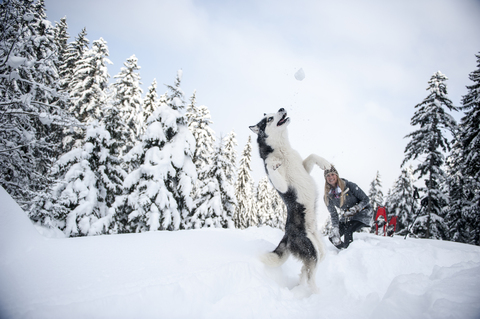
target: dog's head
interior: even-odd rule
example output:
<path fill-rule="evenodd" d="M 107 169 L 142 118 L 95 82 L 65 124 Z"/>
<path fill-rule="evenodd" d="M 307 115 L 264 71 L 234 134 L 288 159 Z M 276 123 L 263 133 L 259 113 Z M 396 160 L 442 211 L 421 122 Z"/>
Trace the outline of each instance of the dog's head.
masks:
<path fill-rule="evenodd" d="M 273 135 L 283 132 L 286 128 L 290 122 L 290 118 L 287 117 L 287 113 L 283 107 L 276 113 L 264 114 L 264 118 L 260 122 L 253 126 L 249 127 L 252 131 L 260 137 L 266 138 Z"/>

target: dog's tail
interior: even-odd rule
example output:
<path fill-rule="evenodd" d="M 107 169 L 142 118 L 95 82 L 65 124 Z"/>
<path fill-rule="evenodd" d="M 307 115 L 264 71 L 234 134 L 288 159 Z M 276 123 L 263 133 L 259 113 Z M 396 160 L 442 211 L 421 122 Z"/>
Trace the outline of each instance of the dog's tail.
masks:
<path fill-rule="evenodd" d="M 272 252 L 267 253 L 261 256 L 260 259 L 262 262 L 268 266 L 272 267 L 276 267 L 282 265 L 288 258 L 290 254 L 290 253 L 287 248 L 287 236 L 285 235 L 275 250 Z"/>

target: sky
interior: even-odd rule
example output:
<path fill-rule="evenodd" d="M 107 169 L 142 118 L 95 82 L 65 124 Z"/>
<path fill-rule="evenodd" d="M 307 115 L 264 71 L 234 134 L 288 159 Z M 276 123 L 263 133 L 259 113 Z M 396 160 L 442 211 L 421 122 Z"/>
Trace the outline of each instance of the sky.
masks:
<path fill-rule="evenodd" d="M 268 0 L 257 1 L 141 0 L 133 1 L 117 0 L 45 0 L 48 20 L 55 22 L 66 16 L 71 40 L 86 26 L 90 42 L 103 37 L 107 42 L 112 63 L 109 67 L 111 77 L 119 73 L 124 62 L 134 54 L 138 59 L 144 94 L 155 78 L 158 83 L 158 94 L 166 93 L 166 85 L 173 84 L 178 70 L 183 69 L 182 86 L 187 102 L 195 90 L 198 105 L 206 105 L 211 113 L 213 129 L 219 138 L 234 130 L 237 136 L 239 159 L 249 136 L 253 138 L 252 175 L 256 182 L 265 175 L 254 136 L 248 127 L 257 123 L 264 115 L 285 107 L 290 118 L 289 135 L 291 145 L 305 158 L 313 152 L 335 164 L 340 176 L 356 183 L 367 193 L 378 170 L 385 194 L 400 174 L 405 148 L 409 140 L 403 137 L 416 129 L 409 124 L 417 104 L 428 96 L 428 81 L 435 72 L 440 71 L 447 76 L 448 96 L 457 107 L 467 92 L 466 85 L 472 85 L 467 75 L 478 68 L 475 55 L 480 52 L 480 1 L 466 0 L 346 1 Z M 316 181 L 319 193 L 323 193 L 323 172 L 317 167 L 312 173 Z M 302 67 L 306 77 L 300 82 L 294 75 Z M 463 114 L 455 112 L 454 118 L 459 120 Z"/>

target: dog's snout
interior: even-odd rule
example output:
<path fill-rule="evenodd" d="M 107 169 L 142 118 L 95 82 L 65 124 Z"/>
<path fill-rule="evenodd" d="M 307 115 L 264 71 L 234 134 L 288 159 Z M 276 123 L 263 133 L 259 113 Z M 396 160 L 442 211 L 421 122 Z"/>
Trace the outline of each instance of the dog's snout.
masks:
<path fill-rule="evenodd" d="M 285 112 L 285 109 L 284 108 L 280 108 L 278 112 Z"/>

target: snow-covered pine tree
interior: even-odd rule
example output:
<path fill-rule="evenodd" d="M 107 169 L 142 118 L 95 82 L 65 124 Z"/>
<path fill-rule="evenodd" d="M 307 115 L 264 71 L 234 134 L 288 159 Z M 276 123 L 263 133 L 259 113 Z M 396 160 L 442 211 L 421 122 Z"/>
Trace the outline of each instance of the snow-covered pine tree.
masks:
<path fill-rule="evenodd" d="M 223 151 L 225 155 L 227 165 L 225 169 L 225 175 L 229 181 L 230 180 L 232 185 L 234 185 L 236 180 L 236 173 L 237 155 L 236 146 L 238 145 L 235 133 L 233 129 L 224 139 L 223 143 L 224 147 Z"/>
<path fill-rule="evenodd" d="M 266 226 L 267 224 L 269 227 L 273 218 L 273 214 L 271 193 L 268 187 L 269 181 L 267 176 L 265 176 L 259 181 L 257 189 L 256 208 L 258 222 L 258 226 Z"/>
<path fill-rule="evenodd" d="M 73 149 L 69 152 L 61 156 L 57 163 L 59 172 L 66 171 L 61 177 L 59 183 L 53 188 L 53 197 L 57 203 L 63 205 L 63 209 L 59 211 L 53 211 L 50 215 L 60 219 L 57 223 L 63 230 L 66 236 L 73 236 L 94 235 L 106 233 L 110 226 L 114 213 L 113 205 L 116 198 L 111 195 L 120 192 L 122 179 L 125 174 L 120 167 L 118 159 L 112 155 L 110 134 L 97 121 L 93 121 L 87 126 L 85 139 L 82 147 Z M 45 220 L 50 216 L 44 216 Z M 58 205 L 52 208 L 57 209 Z"/>
<path fill-rule="evenodd" d="M 446 182 L 448 189 L 449 198 L 448 199 L 448 205 L 446 208 L 447 213 L 445 217 L 445 221 L 447 228 L 447 238 L 452 241 L 467 243 L 470 231 L 470 226 L 464 213 L 465 207 L 471 207 L 471 204 L 466 197 L 466 193 L 470 191 L 465 188 L 470 179 L 467 175 L 465 178 L 462 174 L 462 160 L 460 156 L 461 150 L 458 140 L 453 145 L 452 150 L 446 161 L 447 166 L 446 173 Z"/>
<path fill-rule="evenodd" d="M 237 146 L 236 136 L 233 129 L 227 136 L 221 139 L 215 149 L 215 153 L 213 157 L 213 175 L 218 181 L 223 212 L 223 227 L 234 228 L 233 217 L 235 213 L 237 202 L 235 194 L 236 166 L 236 156 L 237 156 L 235 147 Z"/>
<path fill-rule="evenodd" d="M 59 72 L 61 89 L 69 93 L 71 92 L 74 84 L 74 78 L 75 68 L 77 64 L 82 58 L 87 50 L 89 45 L 89 41 L 86 37 L 87 33 L 86 28 L 83 28 L 77 36 L 74 41 L 68 43 L 66 53 L 65 51 L 63 57 L 60 61 L 61 63 L 59 66 Z"/>
<path fill-rule="evenodd" d="M 46 86 L 43 88 L 36 88 L 38 98 L 43 95 L 42 102 L 47 103 L 51 105 L 55 105 L 55 108 L 62 108 L 66 96 L 60 96 L 60 89 L 58 81 L 58 72 L 56 67 L 58 59 L 58 48 L 55 37 L 55 29 L 47 18 L 45 11 L 45 4 L 43 0 L 39 0 L 34 3 L 32 8 L 33 18 L 33 22 L 29 26 L 32 34 L 36 34 L 34 43 L 31 46 L 31 54 L 43 62 L 45 69 L 31 73 L 36 78 L 35 83 Z M 50 158 L 55 160 L 60 153 L 59 142 L 62 137 L 62 127 L 55 123 L 51 123 L 47 120 L 46 126 L 43 122 L 38 124 L 37 130 L 44 130 L 45 135 L 53 147 L 50 150 Z M 45 92 L 46 87 L 54 88 L 56 93 Z M 26 41 L 32 41 L 32 39 L 27 38 Z M 44 172 L 48 171 L 45 168 Z"/>
<path fill-rule="evenodd" d="M 232 202 L 227 203 L 227 207 L 223 207 L 222 196 L 225 200 L 225 195 L 230 196 L 234 194 L 225 194 L 226 190 L 221 187 L 220 182 L 225 181 L 224 173 L 221 167 L 214 164 L 222 164 L 217 161 L 215 161 L 207 175 L 204 175 L 204 180 L 197 184 L 197 190 L 198 198 L 194 202 L 194 206 L 186 228 L 196 228 L 194 229 L 211 227 L 220 228 L 229 228 L 233 226 L 233 223 L 231 219 L 232 215 L 228 215 L 232 209 Z"/>
<path fill-rule="evenodd" d="M 215 152 L 213 166 L 213 175 L 217 180 L 220 193 L 221 203 L 223 212 L 222 213 L 222 227 L 227 228 L 234 228 L 233 217 L 237 204 L 235 194 L 234 181 L 235 174 L 230 159 L 232 155 L 228 148 L 224 146 L 229 143 L 236 144 L 234 134 L 233 132 L 221 140 L 216 147 Z"/>
<path fill-rule="evenodd" d="M 250 174 L 251 169 L 250 165 L 251 161 L 251 154 L 252 150 L 251 143 L 251 137 L 250 135 L 242 153 L 242 157 L 240 160 L 240 167 L 238 168 L 237 179 L 235 186 L 235 193 L 237 201 L 237 208 L 233 218 L 236 228 L 244 229 L 258 224 L 258 219 L 254 207 L 253 180 Z"/>
<path fill-rule="evenodd" d="M 451 110 L 457 110 L 447 96 L 447 88 L 445 82 L 448 78 L 439 71 L 431 77 L 427 90 L 431 92 L 423 101 L 415 106 L 417 110 L 410 121 L 412 126 L 420 126 L 417 130 L 405 136 L 411 139 L 405 150 L 405 157 L 402 166 L 411 160 L 420 160 L 419 164 L 413 173 L 418 175 L 418 179 L 424 178 L 425 182 L 424 195 L 422 199 L 422 205 L 420 209 L 419 216 L 413 226 L 413 233 L 423 238 L 446 239 L 446 226 L 444 220 L 444 209 L 447 203 L 447 195 L 442 190 L 442 185 L 445 181 L 445 172 L 443 166 L 445 161 L 443 152 L 450 151 L 450 142 L 444 134 L 448 132 L 454 135 L 456 123 L 452 116 L 445 112 L 445 107 Z"/>
<path fill-rule="evenodd" d="M 401 233 L 409 227 L 413 221 L 413 218 L 417 208 L 414 196 L 414 186 L 413 168 L 410 166 L 402 169 L 400 176 L 396 179 L 388 197 L 387 198 L 386 206 L 389 216 L 397 216 L 397 224 L 396 233 Z"/>
<path fill-rule="evenodd" d="M 107 69 L 107 64 L 113 64 L 108 58 L 109 54 L 106 41 L 101 38 L 92 42 L 92 49 L 86 51 L 81 59 L 76 63 L 74 73 L 71 94 L 73 105 L 71 111 L 82 123 L 88 123 L 94 120 L 99 120 L 101 117 L 101 106 L 105 104 L 108 96 L 108 83 L 110 76 Z"/>
<path fill-rule="evenodd" d="M 258 218 L 258 222 L 259 226 L 268 226 L 281 229 L 283 230 L 285 226 L 286 214 L 286 208 L 281 198 L 278 193 L 273 187 L 270 182 L 267 176 L 265 176 L 259 181 L 257 191 L 257 196 L 256 209 Z"/>
<path fill-rule="evenodd" d="M 66 21 L 66 17 L 60 18 L 60 22 L 56 22 L 55 29 L 55 42 L 57 47 L 58 53 L 58 57 L 56 63 L 57 68 L 60 79 L 66 76 L 67 69 L 66 68 L 66 59 L 69 50 L 68 41 L 69 40 L 68 25 Z M 65 81 L 61 86 L 61 90 L 65 88 Z"/>
<path fill-rule="evenodd" d="M 139 140 L 144 126 L 143 119 L 143 102 L 142 95 L 143 91 L 140 86 L 142 84 L 139 72 L 138 59 L 133 55 L 127 59 L 119 74 L 115 75 L 116 82 L 112 85 L 114 94 L 113 100 L 114 100 L 113 104 L 116 105 L 120 112 L 124 122 L 127 126 L 129 130 L 124 132 L 125 136 L 123 138 L 124 145 L 122 147 L 121 154 L 126 154 L 135 144 Z"/>
<path fill-rule="evenodd" d="M 213 225 L 212 218 L 222 217 L 221 199 L 218 181 L 214 176 L 213 171 L 217 169 L 213 167 L 212 155 L 214 152 L 215 138 L 215 134 L 209 125 L 212 124 L 210 113 L 207 107 L 203 105 L 199 106 L 196 105 L 196 92 L 194 92 L 188 105 L 186 115 L 188 127 L 195 139 L 196 145 L 192 160 L 195 165 L 198 176 L 197 181 L 192 191 L 192 196 L 194 200 L 194 206 L 191 213 L 189 224 L 194 228 L 211 227 L 223 227 L 219 224 Z"/>
<path fill-rule="evenodd" d="M 100 120 L 103 116 L 102 109 L 108 101 L 109 90 L 108 83 L 110 76 L 107 69 L 107 64 L 113 64 L 108 58 L 109 54 L 106 41 L 101 38 L 98 40 L 93 41 L 91 49 L 85 51 L 81 58 L 76 62 L 73 77 L 70 86 L 70 94 L 71 98 L 70 111 L 79 121 L 85 125 L 92 121 Z M 66 150 L 81 147 L 85 132 L 83 127 L 77 127 L 67 133 L 63 141 L 63 148 Z"/>
<path fill-rule="evenodd" d="M 51 28 L 52 26 L 50 21 L 46 21 L 47 17 L 45 7 L 45 0 L 29 1 L 27 0 L 26 3 L 31 3 L 33 7 L 33 11 L 34 15 L 38 22 L 37 28 L 40 32 L 38 33 L 43 34 L 42 30 L 46 29 L 47 28 Z M 50 31 L 54 32 L 54 30 L 52 29 L 48 31 Z M 53 33 L 50 34 L 53 35 Z"/>
<path fill-rule="evenodd" d="M 88 49 L 89 40 L 86 37 L 86 29 L 84 28 L 73 42 L 67 44 L 66 52 L 59 52 L 59 56 L 57 64 L 58 68 L 60 92 L 70 96 L 74 83 L 74 77 L 75 67 L 77 63 Z M 59 146 L 62 154 L 66 153 L 71 150 L 76 140 L 81 140 L 83 137 L 83 133 L 84 127 L 69 127 L 62 130 L 62 140 Z M 60 38 L 57 41 L 58 45 L 62 46 L 63 39 L 69 34 L 65 32 L 67 28 L 65 19 L 63 26 L 64 17 L 61 24 L 59 24 L 60 30 L 57 29 L 56 36 Z M 59 102 L 59 107 L 70 112 L 73 108 L 73 102 L 71 98 L 63 102 Z"/>
<path fill-rule="evenodd" d="M 176 120 L 177 125 L 167 125 L 166 135 L 170 137 L 173 133 L 172 142 L 179 145 L 172 154 L 172 162 L 176 170 L 175 181 L 176 186 L 173 193 L 183 220 L 189 215 L 193 206 L 193 200 L 191 197 L 192 186 L 196 183 L 197 175 L 192 159 L 195 148 L 195 139 L 187 127 L 187 123 L 185 117 L 185 107 L 184 94 L 180 86 L 183 71 L 179 69 L 174 85 L 167 85 L 169 93 L 165 95 L 166 103 L 170 108 L 178 113 Z M 166 123 L 169 123 L 170 118 L 166 118 Z M 164 98 L 161 96 L 159 101 L 163 101 Z M 180 228 L 184 228 L 183 224 Z"/>
<path fill-rule="evenodd" d="M 66 16 L 60 19 L 60 22 L 56 22 L 54 31 L 55 37 L 55 43 L 57 47 L 57 56 L 56 65 L 59 79 L 58 80 L 59 91 L 69 96 L 66 83 L 69 83 L 64 79 L 67 75 L 68 70 L 66 67 L 66 60 L 68 53 L 69 49 L 68 42 L 69 38 L 68 27 L 66 20 Z M 66 129 L 58 130 L 58 135 L 55 142 L 58 147 L 58 155 L 65 153 L 66 151 L 63 147 L 63 140 L 67 134 L 70 128 Z M 58 100 L 57 104 L 61 109 L 65 110 L 69 110 L 71 106 L 70 104 L 70 99 L 65 100 Z"/>
<path fill-rule="evenodd" d="M 180 87 L 181 73 L 179 70 L 174 86 L 167 86 L 170 92 L 166 98 L 166 103 L 162 102 L 148 119 L 146 131 L 141 140 L 125 157 L 126 162 L 137 161 L 142 164 L 130 173 L 124 181 L 124 187 L 126 194 L 124 207 L 118 210 L 117 214 L 126 216 L 117 216 L 117 220 L 124 220 L 125 224 L 122 232 L 132 231 L 137 232 L 161 230 L 176 230 L 184 228 L 183 221 L 187 218 L 194 203 L 190 195 L 192 186 L 196 179 L 196 171 L 192 159 L 195 143 L 195 139 L 188 129 L 184 114 L 184 103 L 182 91 Z"/>
<path fill-rule="evenodd" d="M 374 179 L 371 183 L 370 186 L 369 195 L 370 203 L 372 207 L 374 212 L 376 213 L 376 211 L 379 206 L 383 206 L 383 201 L 384 203 L 383 197 L 382 184 L 381 177 L 379 172 L 378 170 Z"/>
<path fill-rule="evenodd" d="M 276 189 L 269 183 L 268 186 L 271 195 L 273 214 L 270 225 L 269 226 L 277 228 L 284 230 L 287 217 L 287 209 L 282 199 Z"/>
<path fill-rule="evenodd" d="M 450 159 L 449 183 L 450 187 L 450 209 L 447 218 L 451 240 L 480 245 L 480 142 L 480 52 L 476 55 L 477 61 L 477 69 L 470 73 L 469 78 L 474 84 L 467 86 L 468 92 L 462 99 L 462 106 L 459 108 L 465 112 L 460 122 L 456 139 Z"/>
<path fill-rule="evenodd" d="M 196 105 L 196 92 L 194 92 L 191 98 L 190 103 L 187 108 L 186 116 L 188 128 L 192 133 L 196 141 L 196 146 L 193 158 L 192 159 L 196 167 L 198 174 L 198 181 L 200 182 L 208 172 L 212 163 L 212 159 L 211 156 L 213 153 L 216 140 L 214 130 L 209 126 L 213 123 L 211 119 L 210 112 L 207 107 L 203 105 L 199 106 Z"/>
<path fill-rule="evenodd" d="M 463 96 L 461 110 L 465 111 L 465 115 L 461 120 L 460 127 L 462 128 L 457 136 L 458 139 L 462 147 L 462 157 L 464 160 L 462 167 L 464 174 L 465 174 L 473 178 L 478 182 L 480 181 L 480 162 L 479 158 L 480 146 L 480 66 L 480 52 L 476 55 L 477 59 L 477 69 L 469 74 L 469 78 L 474 84 L 467 86 L 468 91 L 467 95 Z M 478 205 L 480 202 L 476 201 Z"/>
<path fill-rule="evenodd" d="M 58 67 L 61 49 L 57 40 L 56 29 L 47 19 L 44 0 L 38 0 L 33 5 L 34 22 L 31 26 L 32 33 L 36 33 L 37 37 L 33 44 L 33 48 L 32 52 L 36 53 L 36 58 L 44 63 L 44 69 L 33 73 L 36 76 L 40 75 L 35 82 L 55 89 L 55 94 L 45 93 L 39 93 L 44 95 L 43 102 L 54 106 L 53 107 L 61 110 L 61 114 L 65 115 L 65 106 L 68 101 L 68 95 L 62 92 L 60 83 Z M 62 152 L 61 145 L 63 134 L 64 125 L 60 123 L 47 121 L 38 125 L 38 129 L 43 131 L 51 146 L 50 150 L 51 162 L 57 159 Z M 45 90 L 42 88 L 36 88 L 40 92 Z M 25 39 L 29 42 L 33 39 Z M 39 158 L 43 155 L 38 154 Z M 47 172 L 46 168 L 43 172 Z M 51 184 L 48 181 L 47 185 Z"/>
<path fill-rule="evenodd" d="M 54 41 L 54 30 L 50 22 L 46 19 L 43 2 L 11 0 L 0 4 L 0 79 L 0 140 L 0 183 L 7 191 L 25 210 L 35 197 L 45 195 L 45 190 L 51 182 L 48 178 L 48 172 L 57 154 L 56 140 L 59 128 L 73 125 L 76 121 L 58 106 L 58 102 L 67 98 L 59 93 L 58 80 L 56 66 L 57 48 Z"/>
<path fill-rule="evenodd" d="M 126 129 L 126 125 L 121 117 L 117 106 L 112 104 L 111 100 L 107 100 L 107 103 L 102 106 L 102 113 L 103 115 L 100 123 L 110 135 L 109 148 L 110 156 L 116 160 L 112 162 L 106 171 L 107 176 L 114 175 L 110 178 L 119 180 L 120 187 L 114 187 L 107 189 L 106 197 L 110 207 L 111 207 L 116 211 L 110 224 L 110 233 L 114 233 L 125 232 L 125 223 L 117 218 L 120 216 L 124 216 L 116 213 L 116 212 L 122 208 L 124 199 L 123 194 L 123 181 L 125 180 L 127 173 L 125 169 L 124 161 L 120 154 L 121 145 L 123 145 L 123 139 L 124 135 L 121 133 Z"/>
<path fill-rule="evenodd" d="M 151 85 L 148 89 L 148 91 L 144 99 L 143 112 L 143 122 L 145 125 L 142 126 L 142 134 L 144 134 L 146 129 L 146 125 L 148 119 L 153 113 L 157 108 L 160 102 L 158 97 L 157 90 L 157 83 L 156 79 L 154 79 Z"/>

